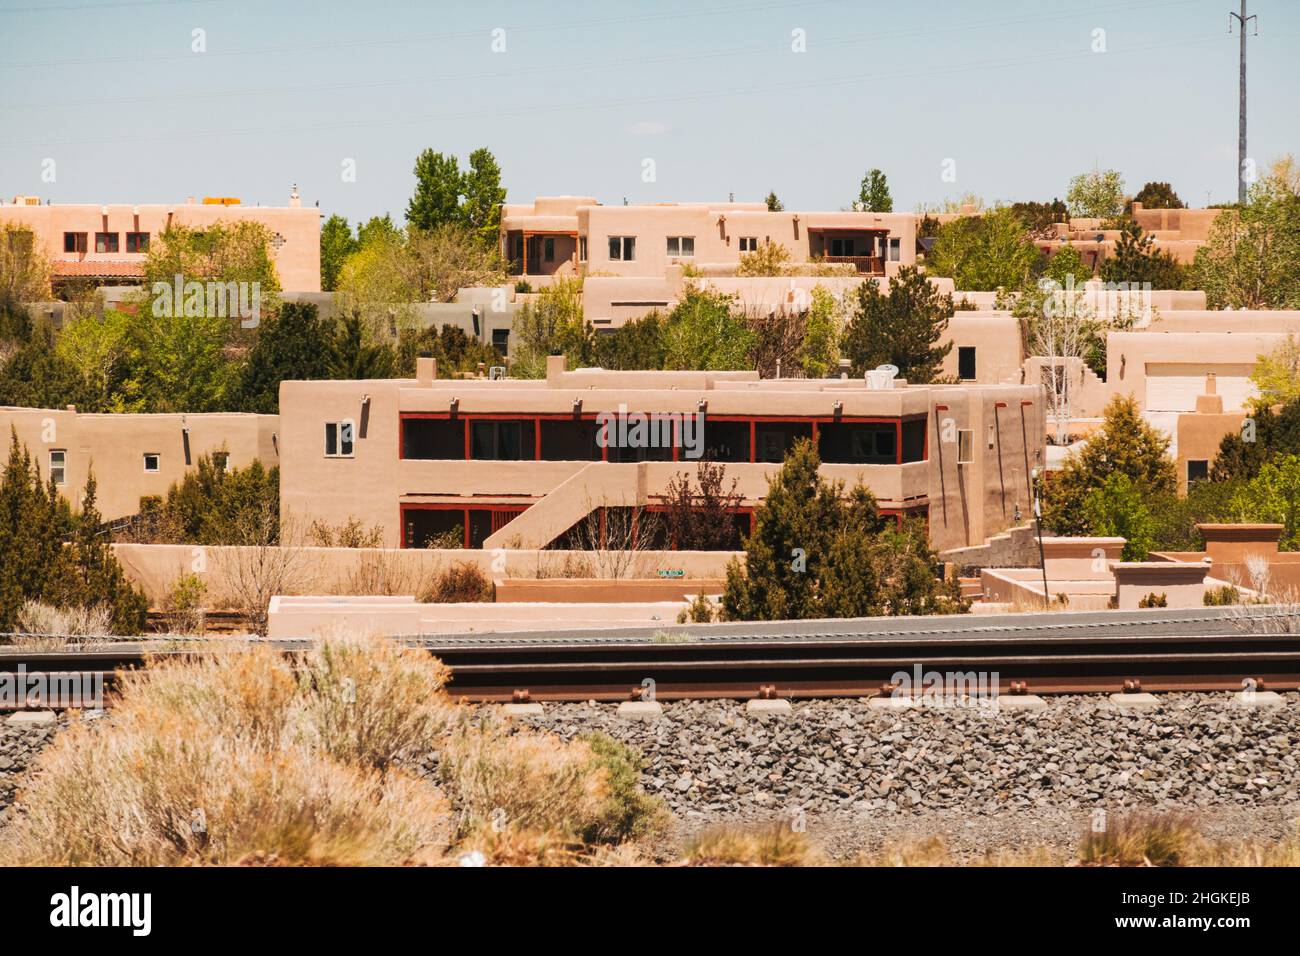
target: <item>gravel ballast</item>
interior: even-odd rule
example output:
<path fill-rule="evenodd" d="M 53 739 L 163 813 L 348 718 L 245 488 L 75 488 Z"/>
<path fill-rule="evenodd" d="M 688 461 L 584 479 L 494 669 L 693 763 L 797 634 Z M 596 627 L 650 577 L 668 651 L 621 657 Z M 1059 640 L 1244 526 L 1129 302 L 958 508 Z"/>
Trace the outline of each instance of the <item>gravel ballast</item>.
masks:
<path fill-rule="evenodd" d="M 639 750 L 646 760 L 641 783 L 674 811 L 680 838 L 721 822 L 791 821 L 834 855 L 844 857 L 907 840 L 939 836 L 956 855 L 1038 846 L 1070 851 L 1098 808 L 1111 812 L 1172 811 L 1191 813 L 1208 837 L 1233 840 L 1276 840 L 1294 831 L 1300 807 L 1300 693 L 1285 693 L 1280 706 L 1246 710 L 1226 694 L 1162 694 L 1154 710 L 1118 711 L 1102 696 L 1052 697 L 1045 709 L 1007 712 L 962 707 L 880 710 L 856 700 L 795 702 L 790 715 L 747 715 L 743 701 L 666 701 L 658 721 L 618 718 L 613 704 L 546 704 L 542 717 L 514 717 L 517 724 L 572 737 L 601 731 Z M 15 726 L 0 718 L 0 826 L 4 822 L 28 765 L 64 724 Z"/>

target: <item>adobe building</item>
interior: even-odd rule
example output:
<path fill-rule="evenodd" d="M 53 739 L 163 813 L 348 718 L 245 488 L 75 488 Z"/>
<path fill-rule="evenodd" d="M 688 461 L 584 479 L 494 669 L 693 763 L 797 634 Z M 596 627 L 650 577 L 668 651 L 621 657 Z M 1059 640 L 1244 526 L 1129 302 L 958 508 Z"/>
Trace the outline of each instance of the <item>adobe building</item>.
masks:
<path fill-rule="evenodd" d="M 551 356 L 545 380 L 438 380 L 432 359 L 421 358 L 416 380 L 286 381 L 280 387 L 281 507 L 305 522 L 341 523 L 353 519 L 383 528 L 387 546 L 424 547 L 452 533 L 464 547 L 526 549 L 555 547 L 611 510 L 663 511 L 668 484 L 680 473 L 695 479 L 696 463 L 704 455 L 726 466 L 726 487 L 736 478 L 742 501 L 734 512 L 738 530 L 746 530 L 786 452 L 800 436 L 817 443 L 826 477 L 871 488 L 885 514 L 925 517 L 936 548 L 980 544 L 1030 512 L 1030 471 L 1043 463 L 1044 425 L 1040 385 L 909 386 L 888 379 L 760 380 L 756 372 L 614 372 L 597 369 L 566 370 L 563 356 Z"/>
<path fill-rule="evenodd" d="M 74 507 L 79 507 L 88 474 L 93 470 L 97 483 L 97 506 L 106 521 L 138 514 L 141 496 L 165 495 L 169 487 L 195 468 L 202 455 L 220 456 L 230 468 L 242 468 L 259 458 L 267 468 L 277 465 L 277 416 L 239 413 L 173 414 L 82 414 L 73 405 L 65 409 L 0 408 L 0 468 L 9 458 L 11 429 L 34 458 L 44 479 L 51 480 Z"/>
<path fill-rule="evenodd" d="M 207 197 L 197 203 L 192 196 L 181 204 L 41 204 L 37 196 L 17 196 L 12 203 L 0 203 L 0 225 L 10 223 L 25 226 L 33 231 L 52 268 L 52 282 L 56 287 L 74 280 L 111 285 L 139 284 L 144 279 L 144 265 L 149 244 L 170 226 L 181 225 L 200 230 L 218 222 L 233 223 L 251 221 L 263 224 L 271 234 L 271 254 L 283 291 L 320 292 L 320 210 L 314 206 L 303 207 L 295 185 L 286 207 L 248 206 L 230 197 Z"/>
<path fill-rule="evenodd" d="M 916 261 L 916 223 L 913 214 L 860 212 L 770 212 L 762 202 L 670 203 L 607 206 L 590 197 L 539 197 L 530 204 L 504 204 L 501 222 L 501 251 L 512 277 L 541 287 L 565 275 L 584 275 L 584 316 L 598 328 L 615 328 L 654 309 L 670 309 L 680 295 L 683 273 L 712 278 L 734 275 L 742 256 L 770 243 L 786 248 L 793 266 L 809 265 L 850 278 L 888 277 Z"/>

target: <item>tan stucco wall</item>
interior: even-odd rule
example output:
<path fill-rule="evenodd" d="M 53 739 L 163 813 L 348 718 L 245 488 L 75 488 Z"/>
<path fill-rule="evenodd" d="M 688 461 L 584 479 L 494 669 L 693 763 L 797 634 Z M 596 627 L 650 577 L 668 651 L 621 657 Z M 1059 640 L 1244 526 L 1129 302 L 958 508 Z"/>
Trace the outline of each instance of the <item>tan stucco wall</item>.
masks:
<path fill-rule="evenodd" d="M 281 288 L 287 291 L 320 292 L 320 210 L 314 206 L 284 207 L 209 204 L 182 202 L 173 204 L 59 204 L 34 206 L 0 203 L 0 225 L 7 222 L 25 225 L 33 230 L 51 262 L 104 262 L 143 263 L 146 255 L 126 252 L 126 232 L 147 232 L 154 243 L 171 222 L 199 229 L 220 222 L 232 223 L 251 221 L 262 223 L 274 235 L 280 236 L 284 242 L 271 250 Z M 95 232 L 115 232 L 119 234 L 119 253 L 96 253 L 93 248 Z M 64 232 L 87 232 L 88 253 L 81 255 L 64 252 Z"/>
<path fill-rule="evenodd" d="M 281 385 L 280 453 L 282 464 L 282 508 L 307 522 L 318 519 L 335 525 L 352 518 L 383 527 L 387 545 L 400 543 L 400 503 L 439 501 L 471 504 L 527 504 L 557 494 L 531 518 L 527 512 L 497 532 L 491 546 L 507 544 L 524 533 L 524 548 L 540 543 L 536 536 L 564 531 L 574 521 L 563 522 L 587 504 L 605 500 L 643 503 L 662 491 L 673 474 L 695 470 L 690 462 L 628 464 L 552 461 L 436 461 L 399 459 L 400 412 L 446 412 L 456 398 L 458 413 L 570 413 L 578 400 L 584 413 L 614 412 L 623 404 L 632 410 L 693 414 L 703 399 L 710 415 L 832 416 L 837 401 L 844 416 L 924 416 L 928 422 L 929 462 L 898 465 L 825 465 L 827 476 L 865 482 L 885 504 L 929 506 L 931 536 L 940 548 L 976 544 L 1012 523 L 1015 506 L 1029 511 L 1029 470 L 1041 463 L 1044 429 L 1040 386 L 952 386 L 869 391 L 861 380 L 758 380 L 754 373 L 574 372 L 556 372 L 549 381 L 436 381 L 423 387 L 412 380 L 356 382 L 286 382 Z M 323 457 L 323 423 L 351 419 L 358 425 L 354 455 L 348 459 Z M 726 474 L 740 478 L 744 495 L 756 500 L 763 494 L 773 464 L 728 464 Z M 956 443 L 960 429 L 972 429 L 973 462 L 958 465 Z"/>
<path fill-rule="evenodd" d="M 50 450 L 66 451 L 66 479 L 60 490 L 75 506 L 79 506 L 88 473 L 93 469 L 97 482 L 98 507 L 105 520 L 136 514 L 141 496 L 165 494 L 169 487 L 194 468 L 202 455 L 221 450 L 227 450 L 229 467 L 244 467 L 258 458 L 269 468 L 279 464 L 275 441 L 278 416 L 231 413 L 197 414 L 81 414 L 69 409 L 59 410 L 0 407 L 0 462 L 8 461 L 10 428 L 36 459 L 44 477 L 49 477 Z M 144 472 L 144 454 L 159 453 L 159 472 Z M 185 429 L 189 430 L 190 462 L 185 462 Z"/>

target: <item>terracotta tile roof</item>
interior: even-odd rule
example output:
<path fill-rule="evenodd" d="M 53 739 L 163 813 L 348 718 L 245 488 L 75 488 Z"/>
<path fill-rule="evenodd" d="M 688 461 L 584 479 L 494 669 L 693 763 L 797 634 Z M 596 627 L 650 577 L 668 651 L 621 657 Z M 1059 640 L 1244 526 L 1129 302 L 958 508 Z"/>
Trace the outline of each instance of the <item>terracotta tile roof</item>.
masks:
<path fill-rule="evenodd" d="M 52 273 L 55 278 L 115 278 L 122 277 L 143 279 L 144 275 L 144 262 L 90 260 L 80 261 L 56 261 L 52 263 Z"/>

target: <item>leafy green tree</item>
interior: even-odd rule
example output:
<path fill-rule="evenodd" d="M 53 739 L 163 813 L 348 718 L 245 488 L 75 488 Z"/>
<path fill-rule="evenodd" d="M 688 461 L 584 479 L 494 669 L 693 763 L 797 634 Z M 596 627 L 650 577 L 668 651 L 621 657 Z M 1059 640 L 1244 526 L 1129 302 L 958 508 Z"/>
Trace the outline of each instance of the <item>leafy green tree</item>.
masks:
<path fill-rule="evenodd" d="M 1186 208 L 1185 204 L 1178 196 L 1170 184 L 1166 182 L 1147 182 L 1133 198 L 1132 202 L 1140 204 L 1145 208 L 1152 209 L 1179 209 Z"/>
<path fill-rule="evenodd" d="M 773 212 L 783 212 L 785 207 L 774 191 L 770 191 L 765 200 L 768 211 Z"/>
<path fill-rule="evenodd" d="M 840 356 L 839 345 L 843 332 L 841 319 L 842 305 L 839 299 L 822 285 L 817 285 L 812 289 L 810 306 L 806 316 L 806 323 L 799 355 L 800 365 L 808 378 L 824 378 L 836 367 Z"/>
<path fill-rule="evenodd" d="M 1122 555 L 1124 561 L 1144 561 L 1153 545 L 1155 528 L 1153 518 L 1140 490 L 1124 472 L 1116 472 L 1109 475 L 1101 484 L 1090 489 L 1083 502 L 1083 511 L 1089 535 L 1105 537 L 1124 537 L 1126 541 Z"/>
<path fill-rule="evenodd" d="M 1101 487 L 1112 474 L 1123 474 L 1142 496 L 1175 495 L 1177 485 L 1176 466 L 1168 454 L 1170 439 L 1145 422 L 1135 401 L 1131 396 L 1115 395 L 1105 408 L 1102 425 L 1080 449 L 1070 453 L 1060 470 L 1052 474 L 1043 484 L 1043 523 L 1052 533 L 1064 535 L 1088 534 L 1088 518 L 1085 502 L 1091 490 Z"/>
<path fill-rule="evenodd" d="M 1223 211 L 1217 216 L 1205 245 L 1197 250 L 1192 267 L 1192 286 L 1205 290 L 1209 308 L 1284 309 L 1300 308 L 1300 196 L 1293 191 L 1289 180 L 1281 176 L 1269 176 L 1251 187 L 1249 203 L 1243 208 Z"/>
<path fill-rule="evenodd" d="M 735 370 L 749 368 L 754 336 L 742 317 L 735 312 L 733 297 L 691 285 L 668 317 L 664 334 L 665 354 L 665 368 L 680 370 Z"/>
<path fill-rule="evenodd" d="M 1071 215 L 1076 217 L 1106 219 L 1118 217 L 1124 209 L 1123 180 L 1119 172 L 1113 169 L 1103 170 L 1094 169 L 1071 179 L 1066 199 Z"/>
<path fill-rule="evenodd" d="M 1202 551 L 1206 544 L 1196 525 L 1206 523 L 1231 523 L 1234 519 L 1230 503 L 1241 483 L 1234 480 L 1194 482 L 1189 488 L 1185 497 L 1165 494 L 1154 496 L 1145 501 L 1152 518 L 1153 530 L 1152 550 L 1174 552 Z"/>
<path fill-rule="evenodd" d="M 46 299 L 50 294 L 50 265 L 40 246 L 33 231 L 25 225 L 6 222 L 0 224 L 0 341 L 25 340 L 25 331 L 29 324 L 25 304 Z"/>
<path fill-rule="evenodd" d="M 86 387 L 79 409 L 92 412 L 119 412 L 131 410 L 125 401 L 127 386 L 129 347 L 132 325 L 136 320 L 134 314 L 114 309 L 106 309 L 102 316 L 91 314 L 65 320 L 65 324 L 55 338 L 54 347 L 57 356 L 77 369 Z"/>
<path fill-rule="evenodd" d="M 876 282 L 866 281 L 858 287 L 856 307 L 844 331 L 843 353 L 852 363 L 853 374 L 858 376 L 883 364 L 894 364 L 909 383 L 931 383 L 938 378 L 943 361 L 951 350 L 952 343 L 937 344 L 943 339 L 953 308 L 952 295 L 940 293 L 917 268 L 905 266 L 889 280 L 888 293 L 883 293 Z"/>
<path fill-rule="evenodd" d="M 460 200 L 463 182 L 457 157 L 426 149 L 417 158 L 414 170 L 416 181 L 415 189 L 407 207 L 406 218 L 408 224 L 418 229 L 431 229 L 461 221 Z"/>
<path fill-rule="evenodd" d="M 1039 251 L 1027 234 L 1026 227 L 1009 207 L 1000 207 L 982 215 L 961 217 L 942 226 L 927 260 L 928 269 L 933 275 L 952 277 L 957 288 L 966 291 L 1016 290 L 1023 287 L 1032 279 L 1040 263 Z"/>
<path fill-rule="evenodd" d="M 655 310 L 640 318 L 629 321 L 619 328 L 609 332 L 598 333 L 595 342 L 595 363 L 603 368 L 617 370 L 660 370 L 664 368 L 666 356 L 665 333 L 665 320 L 661 313 Z"/>
<path fill-rule="evenodd" d="M 726 618 L 733 620 L 763 620 L 959 612 L 967 609 L 953 582 L 941 582 L 935 572 L 937 560 L 919 524 L 911 523 L 903 529 L 892 528 L 880 517 L 875 497 L 860 484 L 845 496 L 842 484 L 828 482 L 817 472 L 821 462 L 810 440 L 797 442 L 772 480 L 763 504 L 756 509 L 754 533 L 744 540 L 745 560 L 729 562 L 722 604 Z"/>
<path fill-rule="evenodd" d="M 461 223 L 477 240 L 482 247 L 496 252 L 499 247 L 500 219 L 502 206 L 506 199 L 507 191 L 501 184 L 501 169 L 491 152 L 485 148 L 479 148 L 469 155 L 469 168 L 464 176 L 462 189 L 464 195 L 461 212 Z"/>
<path fill-rule="evenodd" d="M 337 282 L 336 304 L 340 312 L 347 314 L 361 314 L 371 335 L 384 336 L 395 328 L 399 331 L 413 322 L 416 314 L 415 303 L 428 300 L 421 294 L 418 264 L 408 245 L 405 233 L 388 229 L 381 225 L 367 232 L 357 251 L 348 257 L 343 264 Z"/>
<path fill-rule="evenodd" d="M 865 174 L 861 183 L 856 206 L 863 211 L 880 212 L 891 212 L 893 208 L 893 203 L 885 174 L 879 168 L 873 168 Z"/>
<path fill-rule="evenodd" d="M 1100 269 L 1101 278 L 1108 282 L 1127 282 L 1129 289 L 1149 282 L 1152 289 L 1181 289 L 1184 283 L 1183 268 L 1170 253 L 1156 248 L 1153 236 L 1144 233 L 1134 220 L 1125 220 L 1113 255 L 1102 261 Z"/>
<path fill-rule="evenodd" d="M 394 224 L 390 215 L 386 213 L 382 216 L 376 216 L 359 225 L 357 229 L 356 248 L 360 249 L 372 242 L 386 240 L 400 241 L 404 239 L 404 233 Z"/>
<path fill-rule="evenodd" d="M 1231 503 L 1235 519 L 1240 522 L 1281 523 L 1284 527 L 1279 543 L 1280 549 L 1290 551 L 1300 550 L 1300 454 L 1275 455 L 1261 467 L 1258 474 L 1236 492 Z"/>
<path fill-rule="evenodd" d="M 511 375 L 523 378 L 544 378 L 547 355 L 564 354 L 569 368 L 592 365 L 596 346 L 594 326 L 584 319 L 582 301 L 582 279 L 569 277 L 563 278 L 541 291 L 536 301 L 525 303 L 514 315 L 512 329 L 517 341 Z"/>
<path fill-rule="evenodd" d="M 359 248 L 359 243 L 346 219 L 336 214 L 330 216 L 322 227 L 320 241 L 321 281 L 322 290 L 327 291 L 335 290 L 344 261 Z"/>
<path fill-rule="evenodd" d="M 256 343 L 243 367 L 238 391 L 239 405 L 244 411 L 271 414 L 279 413 L 278 396 L 280 382 L 287 380 L 318 380 L 330 378 L 337 363 L 333 324 L 320 319 L 316 305 L 307 303 L 285 303 L 277 315 L 260 324 Z"/>
<path fill-rule="evenodd" d="M 1224 437 L 1210 471 L 1214 482 L 1234 480 L 1248 480 L 1256 476 L 1266 461 L 1274 454 L 1300 454 L 1300 399 L 1285 403 L 1276 413 L 1269 404 L 1260 404 L 1253 409 L 1240 430 Z"/>
<path fill-rule="evenodd" d="M 1041 278 L 1053 280 L 1058 286 L 1065 288 L 1072 284 L 1080 289 L 1093 275 L 1092 268 L 1084 264 L 1077 247 L 1070 243 L 1064 243 L 1044 263 Z"/>
<path fill-rule="evenodd" d="M 1255 369 L 1249 377 L 1259 392 L 1258 405 L 1286 404 L 1300 401 L 1300 340 L 1294 335 L 1288 335 L 1275 349 L 1258 357 Z"/>

